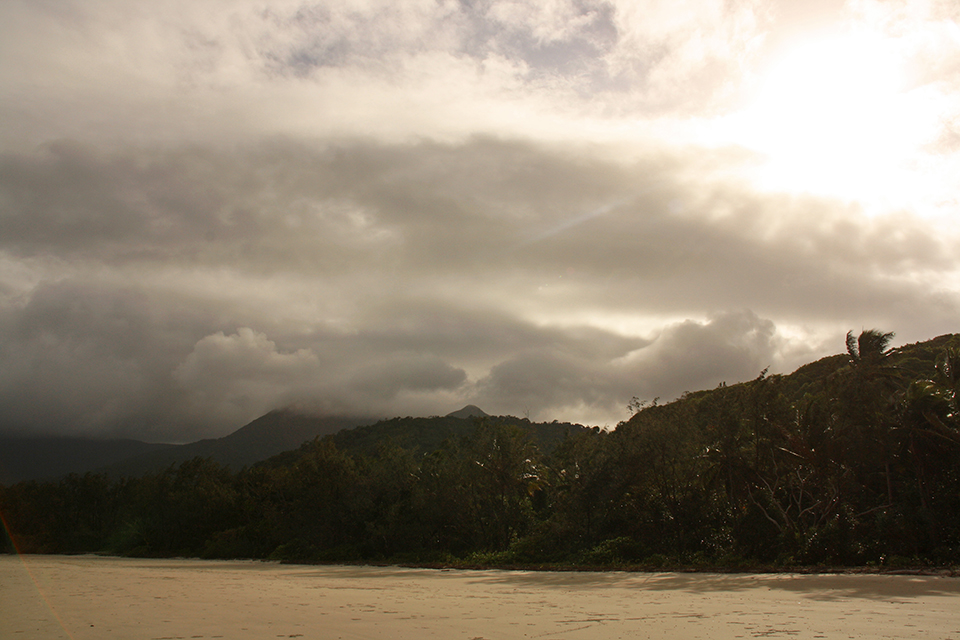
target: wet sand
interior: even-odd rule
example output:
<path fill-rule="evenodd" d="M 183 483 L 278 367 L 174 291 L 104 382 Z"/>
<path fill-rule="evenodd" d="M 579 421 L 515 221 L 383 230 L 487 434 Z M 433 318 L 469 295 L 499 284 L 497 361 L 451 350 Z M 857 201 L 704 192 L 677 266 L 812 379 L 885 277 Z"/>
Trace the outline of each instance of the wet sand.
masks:
<path fill-rule="evenodd" d="M 564 640 L 633 639 L 834 638 L 960 639 L 960 578 L 925 576 L 859 575 L 767 575 L 583 573 L 424 570 L 403 568 L 302 566 L 242 561 L 161 560 L 50 556 L 0 556 L 0 638 L 7 640 L 97 639 L 152 640 L 215 638 L 246 640 L 274 638 L 423 640 L 500 640 L 523 639 Z"/>

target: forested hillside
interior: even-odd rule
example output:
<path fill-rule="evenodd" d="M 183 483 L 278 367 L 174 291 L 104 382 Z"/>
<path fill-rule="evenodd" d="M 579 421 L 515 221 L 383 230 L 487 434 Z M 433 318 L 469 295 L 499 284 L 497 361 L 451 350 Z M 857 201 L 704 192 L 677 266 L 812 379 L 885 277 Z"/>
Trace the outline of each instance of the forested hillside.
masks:
<path fill-rule="evenodd" d="M 110 440 L 57 436 L 0 436 L 0 484 L 11 484 L 26 480 L 57 480 L 71 473 L 102 473 L 112 478 L 133 477 L 158 472 L 196 457 L 208 458 L 235 471 L 295 447 L 317 436 L 329 435 L 344 429 L 376 422 L 376 418 L 357 416 L 312 416 L 293 410 L 274 410 L 256 419 L 224 437 L 181 444 L 154 444 L 132 440 Z"/>
<path fill-rule="evenodd" d="M 375 561 L 534 566 L 744 567 L 953 565 L 960 562 L 960 336 L 953 335 L 889 350 L 891 334 L 870 331 L 848 336 L 846 353 L 812 363 L 787 376 L 759 374 L 753 381 L 692 393 L 666 404 L 636 402 L 634 415 L 611 432 L 556 423 L 536 425 L 514 418 L 401 418 L 320 438 L 251 468 L 236 473 L 202 457 L 138 479 L 111 481 L 100 475 L 71 476 L 57 483 L 21 483 L 0 488 L 0 507 L 16 548 L 26 552 L 107 552 L 137 555 L 274 558 L 291 561 Z"/>

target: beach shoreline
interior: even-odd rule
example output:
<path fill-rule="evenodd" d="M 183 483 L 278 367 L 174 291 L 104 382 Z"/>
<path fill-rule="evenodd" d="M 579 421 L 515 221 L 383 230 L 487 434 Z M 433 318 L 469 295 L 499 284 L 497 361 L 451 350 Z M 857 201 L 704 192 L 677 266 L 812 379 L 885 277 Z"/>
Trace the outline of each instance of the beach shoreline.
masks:
<path fill-rule="evenodd" d="M 842 574 L 743 574 L 715 573 L 551 572 L 344 565 L 293 565 L 250 560 L 138 559 L 95 556 L 0 556 L 0 637 L 25 640 L 116 638 L 154 640 L 176 638 L 233 638 L 239 640 L 279 637 L 354 639 L 390 637 L 395 639 L 446 638 L 501 640 L 528 638 L 575 640 L 640 637 L 725 639 L 759 637 L 824 638 L 957 638 L 960 631 L 960 581 L 941 575 Z"/>

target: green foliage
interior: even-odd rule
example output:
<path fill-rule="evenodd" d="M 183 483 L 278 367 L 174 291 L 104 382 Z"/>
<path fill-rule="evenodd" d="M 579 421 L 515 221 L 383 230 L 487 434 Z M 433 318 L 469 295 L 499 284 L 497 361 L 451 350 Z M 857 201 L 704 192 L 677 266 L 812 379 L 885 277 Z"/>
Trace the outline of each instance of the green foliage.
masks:
<path fill-rule="evenodd" d="M 634 538 L 626 536 L 605 540 L 594 547 L 579 554 L 576 559 L 578 564 L 590 566 L 619 566 L 636 563 L 646 556 L 644 547 Z"/>
<path fill-rule="evenodd" d="M 196 458 L 143 477 L 118 480 L 90 474 L 46 483 L 28 482 L 0 488 L 0 510 L 11 534 L 4 549 L 36 553 L 108 552 L 131 555 L 270 558 L 290 562 L 385 562 L 495 565 L 678 568 L 834 565 L 910 566 L 960 563 L 960 336 L 943 336 L 930 342 L 889 349 L 892 334 L 868 331 L 847 337 L 847 352 L 805 366 L 789 376 L 761 374 L 748 382 L 690 394 L 667 404 L 634 402 L 634 415 L 611 432 L 558 423 L 535 424 L 519 419 L 402 418 L 315 439 L 264 464 L 236 472 L 205 458 Z"/>

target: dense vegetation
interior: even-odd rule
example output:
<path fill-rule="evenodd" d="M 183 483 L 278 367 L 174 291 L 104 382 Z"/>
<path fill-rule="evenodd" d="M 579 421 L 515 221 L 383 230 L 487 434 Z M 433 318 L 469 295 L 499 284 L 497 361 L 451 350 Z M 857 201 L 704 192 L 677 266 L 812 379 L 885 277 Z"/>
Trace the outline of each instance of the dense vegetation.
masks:
<path fill-rule="evenodd" d="M 375 561 L 497 565 L 594 566 L 794 567 L 801 565 L 950 565 L 960 562 L 960 337 L 953 335 L 889 350 L 890 334 L 868 331 L 848 338 L 846 354 L 823 359 L 786 376 L 762 374 L 749 382 L 689 394 L 667 405 L 634 403 L 635 415 L 611 432 L 565 425 L 534 425 L 522 419 L 475 419 L 466 433 L 453 418 L 399 419 L 320 438 L 259 465 L 236 472 L 201 457 L 147 476 L 113 481 L 97 474 L 73 475 L 52 483 L 26 482 L 0 488 L 0 509 L 15 546 L 25 552 L 108 552 L 133 555 L 274 558 L 292 561 Z"/>

